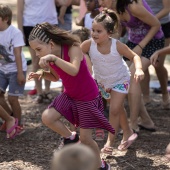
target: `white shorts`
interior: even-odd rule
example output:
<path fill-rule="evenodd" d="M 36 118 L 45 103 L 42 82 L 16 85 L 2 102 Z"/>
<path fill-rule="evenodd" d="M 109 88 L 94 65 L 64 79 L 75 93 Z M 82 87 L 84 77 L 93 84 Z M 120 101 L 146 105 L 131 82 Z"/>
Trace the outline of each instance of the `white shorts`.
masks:
<path fill-rule="evenodd" d="M 129 89 L 130 85 L 130 82 L 128 81 L 126 81 L 122 84 L 118 84 L 112 88 L 112 90 L 118 92 L 126 94 L 128 94 Z"/>

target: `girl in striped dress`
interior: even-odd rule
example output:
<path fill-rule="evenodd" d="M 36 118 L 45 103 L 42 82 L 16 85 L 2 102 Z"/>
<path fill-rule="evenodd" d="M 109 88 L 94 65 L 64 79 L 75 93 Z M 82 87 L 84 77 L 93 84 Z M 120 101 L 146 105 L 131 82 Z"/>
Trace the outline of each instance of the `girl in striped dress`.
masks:
<path fill-rule="evenodd" d="M 29 75 L 29 79 L 33 78 L 37 78 L 39 79 L 43 78 L 51 81 L 56 81 L 61 77 L 64 87 L 64 91 L 61 95 L 57 96 L 47 109 L 43 112 L 42 116 L 42 120 L 44 124 L 54 131 L 58 133 L 64 137 L 64 144 L 75 143 L 79 141 L 79 137 L 76 132 L 72 132 L 59 120 L 63 116 L 70 122 L 77 127 L 80 127 L 80 139 L 82 143 L 88 145 L 95 153 L 98 160 L 98 166 L 101 169 L 107 170 L 111 167 L 103 160 L 101 164 L 99 148 L 96 143 L 92 138 L 92 128 L 100 128 L 105 129 L 114 135 L 114 130 L 107 120 L 103 114 L 103 106 L 102 99 L 99 93 L 98 88 L 88 69 L 86 62 L 79 45 L 79 42 L 74 35 L 65 31 L 61 30 L 57 27 L 49 24 L 50 23 L 43 23 L 35 26 L 31 33 L 29 37 L 29 42 L 32 49 L 36 51 L 36 56 L 40 58 L 39 65 L 43 68 L 47 68 L 51 71 L 47 71 L 49 72 L 43 70 L 35 72 L 31 72 Z"/>

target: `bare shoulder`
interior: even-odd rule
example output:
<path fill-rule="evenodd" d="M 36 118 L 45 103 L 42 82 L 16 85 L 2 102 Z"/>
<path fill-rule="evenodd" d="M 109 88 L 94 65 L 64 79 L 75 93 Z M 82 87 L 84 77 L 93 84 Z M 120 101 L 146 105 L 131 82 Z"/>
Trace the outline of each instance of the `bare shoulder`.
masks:
<path fill-rule="evenodd" d="M 91 39 L 87 40 L 85 40 L 80 46 L 83 52 L 84 53 L 85 53 L 89 52 L 91 44 Z"/>
<path fill-rule="evenodd" d="M 124 50 L 125 52 L 128 48 L 127 45 L 123 43 L 118 40 L 116 42 L 116 46 L 117 50 L 121 56 L 122 55 L 124 54 Z"/>
<path fill-rule="evenodd" d="M 131 4 L 128 5 L 128 9 L 133 13 L 140 13 L 141 11 L 141 9 L 145 9 L 145 6 L 144 8 L 143 4 L 141 0 L 137 1 L 139 2 L 135 2 L 135 1 Z"/>
<path fill-rule="evenodd" d="M 82 51 L 80 47 L 80 44 L 75 45 L 75 44 L 71 46 L 70 47 L 68 53 L 70 58 L 76 58 L 74 57 L 78 58 L 77 57 L 82 59 L 83 58 Z"/>

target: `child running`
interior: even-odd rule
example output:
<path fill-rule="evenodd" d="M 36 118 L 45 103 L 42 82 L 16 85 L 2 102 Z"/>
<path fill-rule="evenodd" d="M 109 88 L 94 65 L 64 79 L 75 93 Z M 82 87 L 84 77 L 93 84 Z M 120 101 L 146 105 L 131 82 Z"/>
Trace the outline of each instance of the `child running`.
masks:
<path fill-rule="evenodd" d="M 49 106 L 42 114 L 42 120 L 45 125 L 62 136 L 64 137 L 64 145 L 79 142 L 79 137 L 76 133 L 69 130 L 60 119 L 63 116 L 71 123 L 77 127 L 80 126 L 80 138 L 82 143 L 90 147 L 95 153 L 98 161 L 98 165 L 99 169 L 104 170 L 110 170 L 110 165 L 104 161 L 100 159 L 100 152 L 98 147 L 96 143 L 92 138 L 92 128 L 100 128 L 108 130 L 112 134 L 114 134 L 114 130 L 107 120 L 103 114 L 103 110 L 102 99 L 99 93 L 97 85 L 87 68 L 86 61 L 83 55 L 78 41 L 75 36 L 68 32 L 61 30 L 57 27 L 48 23 L 36 24 L 29 37 L 29 42 L 32 49 L 36 51 L 36 56 L 40 58 L 39 65 L 43 68 L 48 68 L 51 70 L 48 72 L 43 70 L 37 72 L 33 72 L 29 74 L 29 79 L 36 78 L 40 79 L 43 78 L 52 81 L 57 81 L 60 77 L 62 80 L 64 88 L 64 92 L 55 98 L 53 102 Z"/>
<path fill-rule="evenodd" d="M 137 82 L 144 78 L 144 74 L 142 68 L 140 57 L 126 46 L 126 45 L 115 39 L 110 37 L 115 31 L 119 24 L 117 16 L 114 11 L 107 9 L 103 9 L 101 13 L 95 17 L 93 22 L 92 29 L 92 38 L 82 43 L 81 46 L 83 53 L 89 53 L 93 66 L 94 74 L 95 78 L 100 85 L 108 92 L 110 92 L 111 97 L 110 102 L 110 109 L 109 118 L 111 125 L 115 128 L 115 132 L 117 133 L 120 125 L 123 130 L 123 138 L 120 145 L 118 147 L 119 150 L 126 150 L 134 141 L 138 136 L 129 126 L 126 114 L 124 107 L 124 100 L 128 92 L 130 79 L 130 72 L 127 66 L 122 57 L 125 56 L 129 59 L 135 63 L 136 71 L 134 77 Z M 103 153 L 112 154 L 115 137 L 116 135 L 109 133 L 108 135 L 108 139 L 103 149 L 101 150 Z"/>

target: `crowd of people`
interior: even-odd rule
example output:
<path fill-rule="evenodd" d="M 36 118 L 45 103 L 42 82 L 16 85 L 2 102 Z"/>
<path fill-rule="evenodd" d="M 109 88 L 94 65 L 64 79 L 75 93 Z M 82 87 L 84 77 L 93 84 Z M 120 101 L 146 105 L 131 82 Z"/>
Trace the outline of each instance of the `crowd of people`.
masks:
<path fill-rule="evenodd" d="M 44 1 L 40 0 L 17 0 L 17 17 L 18 29 L 12 25 L 12 11 L 8 5 L 0 4 L 0 112 L 0 118 L 4 121 L 0 128 L 1 131 L 6 131 L 8 139 L 12 139 L 17 136 L 25 132 L 22 120 L 22 110 L 18 97 L 23 95 L 26 81 L 27 63 L 21 48 L 27 46 L 31 55 L 32 63 L 32 70 L 28 76 L 28 80 L 34 79 L 36 87 L 27 94 L 37 96 L 33 103 L 42 103 L 47 99 L 50 103 L 48 107 L 42 114 L 42 122 L 49 128 L 62 136 L 62 146 L 56 154 L 54 159 L 61 163 L 64 153 L 69 152 L 65 158 L 69 162 L 75 162 L 70 158 L 74 156 L 79 161 L 81 165 L 86 163 L 89 159 L 84 159 L 85 152 L 90 149 L 87 154 L 94 163 L 89 165 L 88 170 L 93 169 L 110 170 L 110 164 L 101 158 L 100 153 L 112 155 L 115 139 L 120 129 L 123 135 L 118 150 L 122 151 L 126 150 L 136 141 L 141 128 L 151 131 L 156 131 L 155 125 L 145 106 L 151 102 L 149 91 L 149 85 L 150 77 L 148 68 L 151 64 L 154 66 L 160 85 L 162 96 L 162 109 L 170 109 L 170 97 L 167 89 L 168 77 L 168 72 L 164 65 L 166 54 L 170 54 L 170 20 L 169 16 L 170 10 L 170 4 L 169 0 L 132 0 L 48 0 Z M 80 12 L 87 8 L 87 10 L 83 17 L 75 23 L 83 28 L 76 30 L 72 30 L 72 5 L 80 5 Z M 63 89 L 61 94 L 53 98 L 50 92 L 50 85 L 51 81 L 57 81 L 62 79 Z M 106 142 L 100 152 L 97 142 L 97 140 L 104 140 L 104 130 L 108 131 L 108 136 Z M 129 123 L 124 104 L 127 99 L 130 110 L 130 121 Z M 165 157 L 170 161 L 170 145 L 167 145 Z M 61 120 L 62 116 L 70 122 L 70 127 L 67 127 Z M 64 145 L 79 143 L 83 146 L 74 145 L 70 150 Z M 109 107 L 109 119 L 104 115 L 104 111 Z M 128 35 L 126 42 L 121 42 L 121 37 Z M 92 134 L 94 128 L 96 131 L 96 141 L 94 140 Z M 45 79 L 45 92 L 42 88 L 42 79 Z M 60 164 L 54 164 L 53 169 L 56 166 L 60 167 Z M 8 87 L 7 99 L 8 103 L 6 100 L 6 91 Z M 83 8 L 82 2 L 86 6 Z"/>

